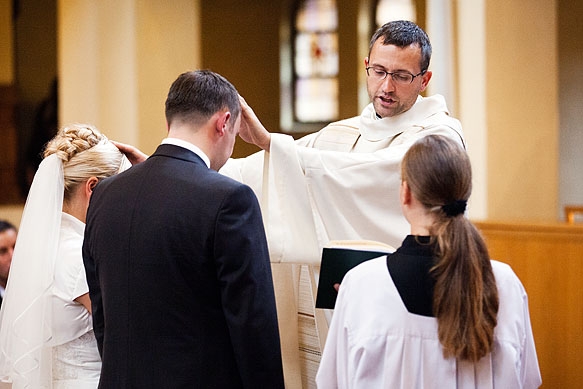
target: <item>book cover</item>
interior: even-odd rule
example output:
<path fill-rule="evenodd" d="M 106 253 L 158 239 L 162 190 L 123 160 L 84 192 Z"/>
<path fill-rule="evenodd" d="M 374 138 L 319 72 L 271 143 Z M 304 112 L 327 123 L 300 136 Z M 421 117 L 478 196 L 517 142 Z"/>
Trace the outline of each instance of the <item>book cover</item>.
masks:
<path fill-rule="evenodd" d="M 388 248 L 372 248 L 368 250 L 340 247 L 332 247 L 323 249 L 315 308 L 322 308 L 333 309 L 335 304 L 338 293 L 333 285 L 341 282 L 345 274 L 352 268 L 365 261 L 385 255 L 389 252 L 395 251 Z"/>

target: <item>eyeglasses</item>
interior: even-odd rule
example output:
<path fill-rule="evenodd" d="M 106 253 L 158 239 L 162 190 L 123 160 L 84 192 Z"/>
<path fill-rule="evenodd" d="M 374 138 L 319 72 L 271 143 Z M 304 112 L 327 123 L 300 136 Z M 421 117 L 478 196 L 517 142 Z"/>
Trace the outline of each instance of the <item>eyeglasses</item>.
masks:
<path fill-rule="evenodd" d="M 427 70 L 424 70 L 419 73 L 414 75 L 409 72 L 405 71 L 389 72 L 381 68 L 375 67 L 366 67 L 366 71 L 368 76 L 378 81 L 386 79 L 387 75 L 390 75 L 393 81 L 397 84 L 409 84 L 413 82 L 414 78 L 424 74 Z"/>

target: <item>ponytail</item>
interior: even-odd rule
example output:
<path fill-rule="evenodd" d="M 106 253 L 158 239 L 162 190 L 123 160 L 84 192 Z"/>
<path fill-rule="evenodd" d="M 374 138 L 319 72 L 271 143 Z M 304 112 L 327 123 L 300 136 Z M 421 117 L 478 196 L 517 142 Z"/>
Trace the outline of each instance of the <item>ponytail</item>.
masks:
<path fill-rule="evenodd" d="M 438 336 L 443 348 L 444 357 L 452 357 L 475 362 L 492 351 L 494 329 L 497 323 L 498 301 L 497 289 L 486 245 L 480 234 L 473 224 L 462 215 L 454 217 L 441 218 L 434 232 L 437 241 L 436 248 L 437 261 L 431 271 L 435 281 L 433 300 L 433 310 L 438 322 Z"/>
<path fill-rule="evenodd" d="M 429 135 L 416 142 L 407 152 L 402 163 L 402 179 L 406 181 L 413 195 L 431 212 L 435 213 L 434 222 L 429 231 L 435 242 L 435 264 L 430 271 L 435 280 L 433 300 L 433 311 L 438 323 L 438 334 L 444 356 L 475 362 L 492 351 L 494 329 L 497 323 L 498 301 L 497 287 L 485 241 L 475 227 L 464 215 L 468 198 L 471 192 L 471 166 L 467 153 L 454 141 L 439 135 Z"/>

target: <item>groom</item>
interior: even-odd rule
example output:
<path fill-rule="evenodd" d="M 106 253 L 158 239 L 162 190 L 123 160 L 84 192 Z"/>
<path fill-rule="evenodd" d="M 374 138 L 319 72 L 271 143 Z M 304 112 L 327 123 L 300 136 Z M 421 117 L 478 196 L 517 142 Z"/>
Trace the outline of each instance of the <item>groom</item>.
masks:
<path fill-rule="evenodd" d="M 207 71 L 195 71 L 181 74 L 171 87 L 166 102 L 168 136 L 149 159 L 112 178 L 101 181 L 93 192 L 87 215 L 83 253 L 93 310 L 94 330 L 102 359 L 100 388 L 177 388 L 192 387 L 215 388 L 284 388 L 276 308 L 266 239 L 258 202 L 252 190 L 247 186 L 216 172 L 231 155 L 241 121 L 238 94 L 234 87 L 220 75 Z"/>

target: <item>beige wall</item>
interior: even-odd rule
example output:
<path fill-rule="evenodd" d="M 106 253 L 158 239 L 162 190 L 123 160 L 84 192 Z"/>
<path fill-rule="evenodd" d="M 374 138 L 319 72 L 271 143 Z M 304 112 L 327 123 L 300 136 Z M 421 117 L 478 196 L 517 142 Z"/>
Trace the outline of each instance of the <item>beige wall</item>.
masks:
<path fill-rule="evenodd" d="M 583 151 L 583 126 L 582 122 L 583 102 L 583 52 L 581 48 L 583 44 L 583 1 L 559 1 L 559 37 L 558 41 L 560 58 L 559 65 L 559 79 L 560 151 L 559 162 L 560 166 L 559 177 L 559 202 L 558 213 L 562 214 L 564 205 L 575 204 L 583 205 Z"/>
<path fill-rule="evenodd" d="M 464 32 L 458 34 L 454 39 L 457 50 L 457 87 L 459 119 L 462 123 L 473 172 L 473 188 L 469 208 L 469 216 L 473 218 L 484 219 L 488 217 L 488 195 L 487 191 L 488 185 L 487 177 L 488 169 L 487 152 L 486 71 L 486 46 L 485 0 L 475 0 L 459 2 L 455 10 L 457 17 L 457 31 Z"/>
<path fill-rule="evenodd" d="M 556 0 L 531 0 L 526 7 L 522 2 L 502 0 L 487 0 L 486 5 L 486 75 L 475 74 L 475 77 L 485 77 L 486 85 L 487 143 L 488 218 L 511 220 L 557 220 L 556 207 L 558 199 L 558 64 Z"/>
<path fill-rule="evenodd" d="M 139 138 L 137 143 L 145 152 L 152 153 L 166 135 L 166 128 L 164 112 L 164 105 L 169 87 L 180 73 L 200 67 L 201 63 L 200 47 L 201 43 L 200 26 L 200 11 L 199 0 L 174 0 L 170 3 L 154 0 L 139 0 L 137 14 L 137 40 L 136 71 L 138 82 L 138 95 L 140 104 L 138 111 Z M 172 7 L 167 6 L 172 3 Z"/>
<path fill-rule="evenodd" d="M 79 0 L 59 0 L 59 73 L 62 77 L 61 106 L 61 121 L 93 121 L 112 138 L 135 144 L 150 154 L 165 134 L 163 111 L 163 103 L 170 82 L 183 70 L 206 66 L 230 79 L 250 102 L 267 128 L 277 132 L 280 127 L 280 82 L 281 24 L 291 13 L 290 0 L 274 1 L 258 0 L 243 8 L 230 0 L 204 1 L 177 0 L 169 7 L 154 0 L 101 1 Z M 560 100 L 559 89 L 558 19 L 556 10 L 559 4 L 574 25 L 583 5 L 564 5 L 575 1 L 534 0 L 526 7 L 504 0 L 474 0 L 456 3 L 455 43 L 458 50 L 458 92 L 457 110 L 464 127 L 475 172 L 474 204 L 479 212 L 471 215 L 483 219 L 554 220 L 560 219 L 558 161 L 570 165 L 569 156 L 559 155 L 559 106 L 578 96 L 581 83 L 572 68 L 563 66 L 564 71 L 572 76 L 564 79 L 562 86 L 571 86 L 570 93 Z M 360 108 L 353 90 L 358 86 L 357 73 L 362 60 L 355 38 L 362 31 L 343 27 L 341 32 L 349 42 L 341 47 L 343 72 L 342 115 L 356 114 Z M 578 137 L 581 108 L 570 106 L 569 114 L 561 117 L 561 126 L 567 123 L 574 137 Z M 341 0 L 340 20 L 354 23 L 358 6 L 347 0 Z M 571 34 L 562 29 L 560 42 L 569 54 L 569 47 L 580 47 L 581 37 L 569 40 Z M 257 149 L 238 141 L 235 156 L 247 155 Z M 10 2 L 1 1 L 0 16 L 6 19 Z M 570 174 L 581 178 L 581 171 L 576 165 Z M 360 10 L 370 1 L 360 0 Z"/>
<path fill-rule="evenodd" d="M 96 2 L 89 0 L 59 0 L 59 72 L 62 80 L 60 94 L 60 118 L 62 123 L 85 121 L 93 123 L 100 128 L 112 139 L 136 145 L 146 153 L 152 153 L 166 133 L 164 113 L 164 103 L 168 87 L 178 74 L 186 70 L 198 67 L 200 62 L 198 21 L 199 17 L 198 2 L 189 0 L 174 0 L 171 7 L 156 0 L 130 0 L 126 1 L 106 0 Z"/>

